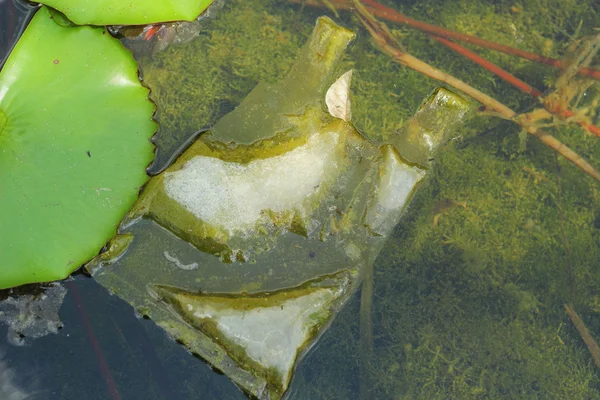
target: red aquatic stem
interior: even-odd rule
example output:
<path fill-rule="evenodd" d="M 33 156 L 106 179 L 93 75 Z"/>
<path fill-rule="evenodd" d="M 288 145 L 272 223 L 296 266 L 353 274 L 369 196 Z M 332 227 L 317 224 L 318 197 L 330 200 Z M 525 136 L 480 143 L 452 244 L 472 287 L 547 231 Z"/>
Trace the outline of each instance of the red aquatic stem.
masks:
<path fill-rule="evenodd" d="M 578 121 L 577 123 L 582 127 L 591 133 L 598 137 L 600 137 L 600 128 L 586 121 Z M 563 114 L 565 118 L 569 118 L 575 116 L 575 114 L 570 110 L 564 110 Z"/>
<path fill-rule="evenodd" d="M 525 82 L 519 79 L 498 66 L 485 59 L 473 52 L 445 38 L 433 35 L 429 35 L 434 39 L 474 62 L 503 79 L 520 90 L 533 96 L 538 97 L 542 95 L 542 93 Z"/>
<path fill-rule="evenodd" d="M 481 47 L 487 48 L 507 54 L 516 56 L 536 62 L 552 66 L 558 68 L 564 68 L 565 66 L 562 61 L 505 45 L 493 42 L 470 35 L 457 32 L 444 28 L 409 18 L 399 12 L 384 6 L 373 0 L 363 0 L 366 9 L 375 16 L 390 22 L 407 25 L 427 33 L 446 38 L 466 42 Z M 349 10 L 354 8 L 352 4 L 351 0 L 328 0 L 335 8 Z M 583 75 L 600 80 L 600 70 L 586 67 L 579 69 L 578 74 Z M 322 6 L 321 0 L 289 0 L 294 3 L 300 3 L 312 6 Z"/>
<path fill-rule="evenodd" d="M 111 400 L 122 400 L 118 390 L 107 363 L 103 355 L 98 339 L 97 339 L 92 326 L 85 310 L 83 302 L 77 286 L 74 282 L 70 281 L 65 282 L 73 296 L 76 308 L 80 316 L 89 341 L 96 356 L 102 377 L 106 384 L 109 395 Z"/>
<path fill-rule="evenodd" d="M 389 21 L 408 25 L 422 31 L 435 34 L 435 35 L 466 42 L 479 46 L 502 52 L 506 54 L 518 56 L 532 61 L 552 66 L 558 68 L 564 68 L 563 61 L 539 55 L 534 53 L 489 41 L 470 35 L 453 31 L 447 29 L 409 18 L 404 15 L 373 0 L 362 0 L 368 9 L 371 6 L 373 15 L 378 16 Z M 579 74 L 586 75 L 596 79 L 600 79 L 600 70 L 585 67 L 579 70 Z"/>
<path fill-rule="evenodd" d="M 542 93 L 525 82 L 517 78 L 500 67 L 481 57 L 475 53 L 447 39 L 433 35 L 429 35 L 433 38 L 441 43 L 493 73 L 512 85 L 524 92 L 529 94 L 537 98 L 542 96 Z M 580 126 L 596 136 L 600 138 L 600 129 L 593 124 L 586 121 L 576 121 Z M 561 118 L 570 118 L 575 116 L 575 113 L 568 109 L 557 112 L 557 110 L 550 109 L 546 103 L 544 103 L 545 108 L 551 113 Z"/>
<path fill-rule="evenodd" d="M 528 133 L 533 135 L 592 177 L 600 182 L 600 172 L 567 146 L 549 134 L 537 128 L 532 124 L 528 124 L 519 120 L 516 112 L 500 102 L 460 80 L 395 47 L 395 41 L 385 24 L 378 22 L 358 0 L 354 0 L 359 19 L 370 33 L 380 49 L 392 57 L 395 62 L 415 70 L 429 77 L 443 82 L 463 92 L 482 104 L 489 111 L 497 113 L 506 119 L 514 121 L 523 127 Z"/>

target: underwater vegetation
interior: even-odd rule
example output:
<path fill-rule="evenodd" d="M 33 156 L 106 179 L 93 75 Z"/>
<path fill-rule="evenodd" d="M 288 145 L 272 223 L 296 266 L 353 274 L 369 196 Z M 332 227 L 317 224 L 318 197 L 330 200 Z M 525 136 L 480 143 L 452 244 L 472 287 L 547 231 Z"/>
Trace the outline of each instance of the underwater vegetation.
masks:
<path fill-rule="evenodd" d="M 600 335 L 599 252 L 600 207 L 597 183 L 533 138 L 522 151 L 518 127 L 505 121 L 479 115 L 462 128 L 466 138 L 449 146 L 436 160 L 433 179 L 417 194 L 407 217 L 398 227 L 375 264 L 374 291 L 374 356 L 371 380 L 375 398 L 600 398 L 598 372 L 590 354 L 562 305 L 571 302 L 594 336 Z M 201 34 L 206 39 L 174 47 L 140 61 L 146 82 L 155 87 L 160 110 L 161 96 L 179 101 L 166 101 L 158 117 L 167 120 L 160 142 L 168 145 L 177 141 L 166 132 L 193 132 L 200 126 L 208 126 L 245 96 L 258 80 L 272 81 L 283 74 L 313 23 L 314 17 L 327 11 L 280 6 L 285 2 L 230 1 L 217 18 L 207 22 Z M 417 19 L 560 59 L 573 41 L 593 33 L 600 15 L 597 2 L 536 1 L 523 6 L 505 2 L 449 1 L 383 2 Z M 374 140 L 385 139 L 401 126 L 436 82 L 394 63 L 385 55 L 374 51 L 368 35 L 348 13 L 339 13 L 344 24 L 360 33 L 340 69 L 354 68 L 353 99 L 356 105 L 352 113 L 355 125 Z M 302 366 L 292 388 L 292 397 L 351 398 L 357 389 L 355 377 L 358 372 L 358 304 L 350 303 Z M 534 101 L 421 34 L 390 24 L 391 30 L 411 53 L 462 79 L 516 110 L 526 110 Z M 484 49 L 480 54 L 540 89 L 556 81 L 555 69 Z M 577 127 L 556 127 L 549 130 L 594 165 L 600 165 L 597 139 L 583 134 Z M 194 70 L 202 67 L 214 73 L 191 79 Z M 177 79 L 166 72 L 173 68 L 183 72 Z M 217 108 L 209 100 L 220 99 Z"/>

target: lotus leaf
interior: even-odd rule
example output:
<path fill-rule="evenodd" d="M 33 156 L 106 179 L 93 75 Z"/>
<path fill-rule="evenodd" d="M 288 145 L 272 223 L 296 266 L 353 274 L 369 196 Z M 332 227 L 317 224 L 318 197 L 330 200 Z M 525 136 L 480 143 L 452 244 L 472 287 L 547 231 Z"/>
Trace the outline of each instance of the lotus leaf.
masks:
<path fill-rule="evenodd" d="M 0 72 L 0 289 L 35 282 L 51 281 L 64 278 L 95 255 L 114 234 L 118 223 L 137 198 L 139 189 L 147 179 L 144 167 L 153 159 L 153 147 L 149 139 L 156 127 L 151 118 L 155 107 L 147 98 L 148 90 L 139 83 L 136 65 L 130 53 L 102 27 L 62 27 L 55 22 L 47 8 L 42 7 L 34 17 Z"/>
<path fill-rule="evenodd" d="M 213 0 L 155 0 L 151 1 L 139 0 L 131 0 L 127 1 L 115 0 L 82 1 L 78 0 L 44 0 L 40 2 L 63 12 L 73 22 L 80 25 L 144 25 L 170 21 L 191 21 L 195 19 L 211 4 Z"/>

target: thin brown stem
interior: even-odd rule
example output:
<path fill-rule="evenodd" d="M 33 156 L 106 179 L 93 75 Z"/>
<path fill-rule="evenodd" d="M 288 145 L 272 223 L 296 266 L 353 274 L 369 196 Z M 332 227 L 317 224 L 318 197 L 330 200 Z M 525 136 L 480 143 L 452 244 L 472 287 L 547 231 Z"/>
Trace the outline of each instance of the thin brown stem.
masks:
<path fill-rule="evenodd" d="M 384 6 L 373 0 L 363 0 L 368 11 L 379 18 L 399 24 L 407 25 L 419 30 L 442 37 L 469 43 L 481 47 L 487 48 L 507 54 L 519 57 L 558 68 L 564 68 L 565 66 L 561 60 L 546 57 L 530 52 L 497 43 L 466 34 L 454 31 L 409 18 L 393 9 Z M 329 0 L 329 2 L 339 10 L 352 10 L 354 7 L 351 0 Z M 587 76 L 596 79 L 600 79 L 600 70 L 584 67 L 579 70 L 578 74 Z M 290 0 L 290 2 L 315 7 L 323 7 L 321 0 Z"/>
<path fill-rule="evenodd" d="M 365 271 L 365 275 L 361 288 L 360 315 L 360 321 L 359 325 L 360 329 L 360 369 L 359 396 L 359 400 L 364 400 L 372 398 L 371 389 L 372 391 L 370 364 L 373 358 L 373 319 L 372 315 L 374 282 L 374 261 L 367 264 Z"/>
<path fill-rule="evenodd" d="M 597 367 L 600 367 L 600 348 L 587 329 L 585 325 L 579 316 L 569 304 L 563 304 L 569 316 L 579 333 L 591 354 Z"/>
<path fill-rule="evenodd" d="M 535 128 L 534 126 L 525 124 L 524 120 L 516 119 L 516 112 L 493 98 L 462 81 L 448 74 L 393 46 L 393 39 L 385 24 L 378 22 L 358 0 L 353 0 L 361 22 L 370 33 L 380 49 L 391 56 L 393 60 L 400 64 L 417 71 L 427 76 L 445 83 L 460 90 L 485 106 L 487 110 L 498 114 L 502 117 L 514 121 L 520 125 L 528 132 L 556 151 L 593 178 L 600 182 L 600 173 L 576 153 L 557 139 L 547 133 Z"/>
<path fill-rule="evenodd" d="M 493 73 L 520 90 L 535 97 L 541 97 L 542 93 L 525 82 L 517 78 L 503 69 L 462 46 L 444 38 L 430 35 L 434 39 L 467 58 L 489 71 Z M 554 110 L 545 102 L 543 102 L 544 107 L 551 113 L 562 119 L 574 117 L 575 113 L 568 109 L 558 112 Z M 600 138 L 600 129 L 593 124 L 586 120 L 581 120 L 576 122 L 584 129 Z"/>
<path fill-rule="evenodd" d="M 573 274 L 572 255 L 571 249 L 566 232 L 562 198 L 562 182 L 561 178 L 562 172 L 559 160 L 555 152 L 555 159 L 557 171 L 557 205 L 560 229 L 563 243 L 565 249 L 565 253 L 567 268 L 567 275 L 569 283 L 569 296 L 572 301 L 575 293 L 575 286 Z"/>

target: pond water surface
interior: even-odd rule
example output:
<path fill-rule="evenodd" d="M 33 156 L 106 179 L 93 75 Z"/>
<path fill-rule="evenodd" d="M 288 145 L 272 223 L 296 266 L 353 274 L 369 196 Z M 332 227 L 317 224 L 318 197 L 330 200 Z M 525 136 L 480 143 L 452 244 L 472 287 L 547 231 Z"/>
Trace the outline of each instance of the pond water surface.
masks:
<path fill-rule="evenodd" d="M 291 399 L 557 399 L 600 399 L 600 370 L 563 306 L 571 303 L 593 337 L 600 339 L 600 184 L 531 136 L 523 149 L 519 126 L 494 116 L 477 115 L 460 127 L 462 140 L 454 141 L 442 150 L 431 171 L 430 180 L 422 187 L 374 265 L 373 348 L 367 351 L 359 335 L 360 292 L 353 297 L 298 367 L 288 393 Z M 158 110 L 157 158 L 148 173 L 163 171 L 181 147 L 236 107 L 259 81 L 274 82 L 285 73 L 320 15 L 326 14 L 358 33 L 339 70 L 355 69 L 353 123 L 367 137 L 377 143 L 392 136 L 415 111 L 423 99 L 440 83 L 394 63 L 389 56 L 379 51 L 355 15 L 342 10 L 337 18 L 329 9 L 305 7 L 282 0 L 222 0 L 204 17 L 175 39 L 164 33 L 147 41 L 120 30 L 123 43 L 132 50 Z M 81 273 L 61 284 L 68 290 L 59 314 L 63 328 L 39 339 L 23 338 L 25 346 L 9 345 L 7 328 L 0 324 L 0 395 L 27 393 L 31 399 L 246 399 L 227 378 L 190 354 L 151 321 L 138 317 L 130 306 Z M 577 39 L 598 34 L 600 6 L 597 0 L 577 1 L 536 0 L 524 3 L 479 0 L 425 1 L 387 1 L 383 3 L 413 18 L 558 59 L 568 53 Z M 518 112 L 530 111 L 539 103 L 418 31 L 390 23 L 388 27 L 408 52 L 482 90 Z M 542 91 L 551 90 L 558 76 L 555 69 L 489 50 L 476 51 Z M 547 130 L 600 169 L 600 142 L 575 126 L 551 127 Z M 12 10 L 12 1 L 0 2 L 0 61 L 24 24 Z M 580 107 L 589 106 L 592 123 L 599 124 L 598 81 L 582 94 Z M 591 64 L 600 64 L 597 54 Z"/>

